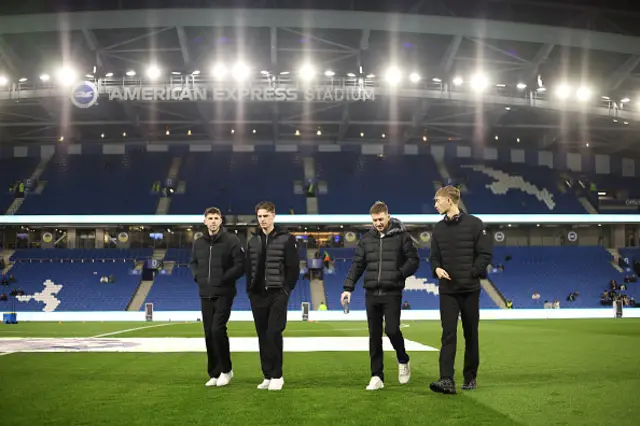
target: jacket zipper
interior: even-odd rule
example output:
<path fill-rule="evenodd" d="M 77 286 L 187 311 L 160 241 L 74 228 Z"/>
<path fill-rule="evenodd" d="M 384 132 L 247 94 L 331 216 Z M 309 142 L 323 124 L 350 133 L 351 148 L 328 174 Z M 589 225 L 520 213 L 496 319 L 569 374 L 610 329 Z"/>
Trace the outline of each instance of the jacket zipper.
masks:
<path fill-rule="evenodd" d="M 211 262 L 212 250 L 212 246 L 210 243 L 209 248 L 209 256 L 208 269 L 208 273 L 207 286 L 209 290 L 209 298 L 211 298 L 212 297 L 210 280 L 211 274 Z"/>
<path fill-rule="evenodd" d="M 379 262 L 378 271 L 377 286 L 379 290 L 380 288 L 381 271 L 382 265 L 382 255 L 383 241 L 382 237 L 378 240 L 380 241 L 379 246 L 379 255 L 378 264 Z"/>
<path fill-rule="evenodd" d="M 265 257 L 264 274 L 265 290 L 269 289 L 268 288 L 267 275 L 267 263 L 268 259 L 267 257 L 268 239 L 268 235 L 267 233 L 265 240 Z"/>

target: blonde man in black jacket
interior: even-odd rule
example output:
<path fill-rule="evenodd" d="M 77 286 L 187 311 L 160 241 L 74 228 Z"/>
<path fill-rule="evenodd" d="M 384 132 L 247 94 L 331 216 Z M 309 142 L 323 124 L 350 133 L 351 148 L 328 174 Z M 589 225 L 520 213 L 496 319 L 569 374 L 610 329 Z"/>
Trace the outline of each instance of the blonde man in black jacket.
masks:
<path fill-rule="evenodd" d="M 479 299 L 481 290 L 480 279 L 486 276 L 486 269 L 492 259 L 492 242 L 485 229 L 482 220 L 459 210 L 460 192 L 456 187 L 448 186 L 438 190 L 435 196 L 435 207 L 439 213 L 444 215 L 443 220 L 437 223 L 433 231 L 431 241 L 430 263 L 434 278 L 439 278 L 440 311 L 442 330 L 442 346 L 439 357 L 440 371 L 440 380 L 430 384 L 430 390 L 438 393 L 455 394 L 454 368 L 456 349 L 458 316 L 461 317 L 465 341 L 464 367 L 463 371 L 464 379 L 463 390 L 471 390 L 477 388 L 476 379 L 479 362 L 478 328 L 479 320 Z"/>
<path fill-rule="evenodd" d="M 404 225 L 398 220 L 390 217 L 386 203 L 378 201 L 370 209 L 373 226 L 359 241 L 351 267 L 344 284 L 344 291 L 341 297 L 342 303 L 350 302 L 351 293 L 360 277 L 364 274 L 365 301 L 370 341 L 371 380 L 366 390 L 376 390 L 384 388 L 383 355 L 383 320 L 386 324 L 384 330 L 396 352 L 399 368 L 399 382 L 406 385 L 410 378 L 410 358 L 405 350 L 404 339 L 400 329 L 400 317 L 402 302 L 402 294 L 406 278 L 414 274 L 419 266 L 419 258 L 411 237 Z"/>

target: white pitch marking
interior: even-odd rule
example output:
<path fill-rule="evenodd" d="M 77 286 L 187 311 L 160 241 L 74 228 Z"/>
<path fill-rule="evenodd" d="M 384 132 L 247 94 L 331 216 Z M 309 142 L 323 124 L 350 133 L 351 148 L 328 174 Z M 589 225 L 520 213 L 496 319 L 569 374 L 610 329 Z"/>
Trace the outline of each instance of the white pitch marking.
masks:
<path fill-rule="evenodd" d="M 134 352 L 141 353 L 196 352 L 206 352 L 204 338 L 68 338 L 64 339 L 54 338 L 39 339 L 35 338 L 24 339 L 6 338 L 0 338 L 0 345 L 6 347 L 13 352 Z M 369 348 L 369 337 L 284 337 L 284 352 L 340 352 L 349 351 L 366 352 Z M 230 338 L 230 346 L 231 352 L 259 352 L 258 339 L 254 337 Z M 437 349 L 420 343 L 405 339 L 405 346 L 408 352 L 425 352 L 438 351 Z M 383 350 L 389 352 L 395 351 L 387 337 L 383 339 Z"/>
<path fill-rule="evenodd" d="M 129 329 L 116 331 L 114 332 L 106 333 L 94 336 L 89 337 L 91 338 L 100 338 L 129 332 L 134 331 L 151 328 L 160 327 L 178 324 L 182 324 L 181 323 L 175 322 L 173 323 L 157 324 L 155 325 L 140 327 Z"/>

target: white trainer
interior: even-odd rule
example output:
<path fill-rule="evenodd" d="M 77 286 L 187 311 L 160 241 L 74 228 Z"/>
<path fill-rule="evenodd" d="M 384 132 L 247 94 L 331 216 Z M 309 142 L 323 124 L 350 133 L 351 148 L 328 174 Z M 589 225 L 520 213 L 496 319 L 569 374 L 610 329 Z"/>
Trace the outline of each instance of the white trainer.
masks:
<path fill-rule="evenodd" d="M 377 390 L 382 389 L 384 388 L 384 384 L 382 380 L 377 376 L 373 376 L 370 381 L 368 387 L 367 385 L 366 390 Z"/>
<path fill-rule="evenodd" d="M 225 386 L 229 384 L 233 376 L 233 370 L 232 370 L 227 373 L 222 373 L 219 377 L 217 381 L 216 386 L 220 387 Z"/>
<path fill-rule="evenodd" d="M 405 364 L 400 363 L 398 366 L 399 370 L 398 371 L 398 379 L 400 384 L 405 384 L 409 382 L 411 375 L 411 371 L 409 362 Z"/>
<path fill-rule="evenodd" d="M 257 389 L 262 390 L 267 390 L 269 387 L 271 380 L 267 379 L 263 379 L 265 380 L 260 384 L 257 387 Z"/>
<path fill-rule="evenodd" d="M 217 378 L 209 378 L 211 379 L 207 382 L 206 382 L 205 386 L 208 387 L 216 386 L 217 384 Z"/>
<path fill-rule="evenodd" d="M 281 377 L 282 378 L 275 379 L 271 379 L 268 388 L 269 391 L 278 391 L 282 389 L 284 383 L 284 379 Z"/>

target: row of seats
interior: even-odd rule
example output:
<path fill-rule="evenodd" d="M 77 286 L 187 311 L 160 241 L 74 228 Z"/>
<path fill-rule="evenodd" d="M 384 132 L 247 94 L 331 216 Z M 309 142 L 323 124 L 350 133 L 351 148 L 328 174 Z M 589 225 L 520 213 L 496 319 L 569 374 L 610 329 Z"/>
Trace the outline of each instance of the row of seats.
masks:
<path fill-rule="evenodd" d="M 97 260 L 125 260 L 130 261 L 147 259 L 151 257 L 153 253 L 153 249 L 148 248 L 138 249 L 118 249 L 114 248 L 96 249 L 62 248 L 49 249 L 30 248 L 17 250 L 9 260 L 18 262 L 23 261 L 38 260 L 50 260 L 54 261 L 63 260 L 84 260 L 88 261 Z"/>
<path fill-rule="evenodd" d="M 177 154 L 146 152 L 133 152 L 123 155 L 71 155 L 55 154 L 39 179 L 47 182 L 41 193 L 29 192 L 18 213 L 26 215 L 35 214 L 152 214 L 156 211 L 159 195 L 151 190 L 154 182 L 165 182 L 175 156 L 182 161 L 175 180 L 186 184 L 173 195 L 169 214 L 200 214 L 206 206 L 217 205 L 226 213 L 252 214 L 256 202 L 267 199 L 275 203 L 280 213 L 306 213 L 306 196 L 295 190 L 295 182 L 305 182 L 304 157 L 298 153 L 245 153 L 221 152 Z M 372 203 L 379 199 L 386 201 L 394 213 L 435 213 L 433 202 L 434 181 L 444 181 L 432 155 L 403 156 L 397 155 L 380 156 L 341 152 L 314 154 L 316 180 L 324 185 L 316 185 L 319 209 L 322 214 L 345 214 L 366 212 Z M 469 211 L 475 213 L 586 213 L 574 193 L 561 189 L 561 173 L 547 168 L 487 161 L 479 163 L 469 159 L 447 159 L 446 166 L 453 180 L 464 185 L 463 199 Z M 14 198 L 8 192 L 9 185 L 16 180 L 30 177 L 40 160 L 35 158 L 0 159 L 0 182 L 8 188 L 0 196 L 0 208 L 6 209 Z M 593 177 L 601 185 L 628 185 L 632 194 L 638 191 L 633 179 L 610 177 Z M 416 188 L 408 193 L 403 189 Z"/>

